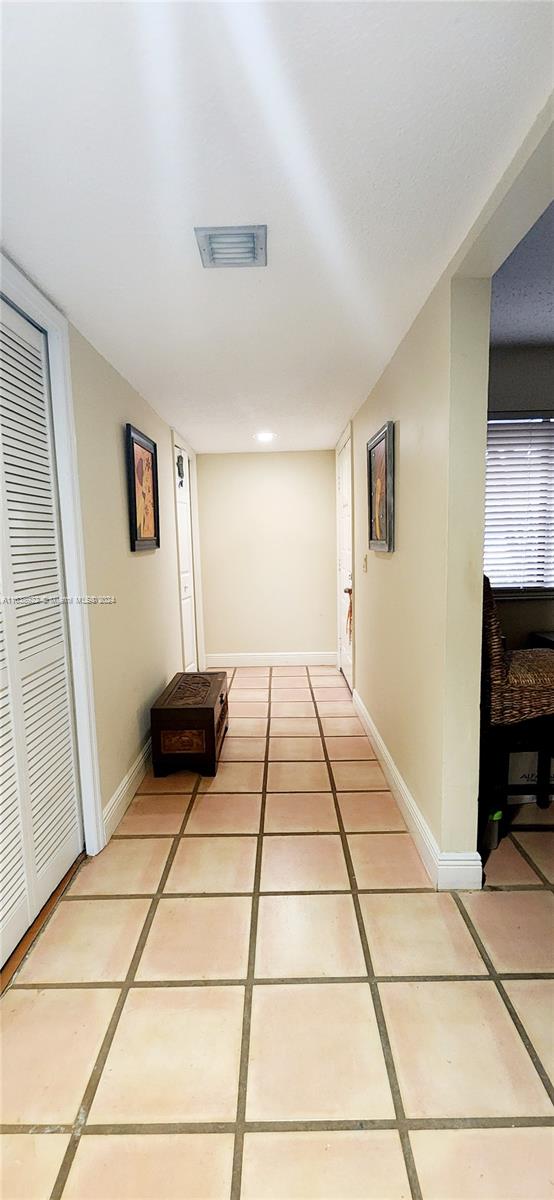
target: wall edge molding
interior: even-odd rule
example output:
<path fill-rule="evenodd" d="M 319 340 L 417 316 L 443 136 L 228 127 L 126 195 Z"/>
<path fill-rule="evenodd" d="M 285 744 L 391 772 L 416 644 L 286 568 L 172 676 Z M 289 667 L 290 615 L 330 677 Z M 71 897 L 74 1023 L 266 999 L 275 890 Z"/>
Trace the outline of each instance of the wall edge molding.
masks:
<path fill-rule="evenodd" d="M 318 665 L 337 666 L 337 651 L 308 652 L 295 651 L 285 652 L 233 653 L 218 653 L 206 654 L 206 668 L 257 666 L 272 666 L 301 665 L 314 666 Z"/>
<path fill-rule="evenodd" d="M 150 755 L 150 737 L 141 750 L 109 800 L 103 812 L 104 826 L 106 842 L 108 842 L 118 825 L 135 794 L 137 787 L 145 773 Z"/>
<path fill-rule="evenodd" d="M 373 745 L 380 764 L 432 883 L 437 890 L 463 889 L 468 890 L 480 890 L 482 886 L 482 865 L 480 855 L 476 852 L 442 852 L 405 781 L 399 771 L 385 743 L 358 692 L 354 689 L 353 702 L 360 719 Z"/>

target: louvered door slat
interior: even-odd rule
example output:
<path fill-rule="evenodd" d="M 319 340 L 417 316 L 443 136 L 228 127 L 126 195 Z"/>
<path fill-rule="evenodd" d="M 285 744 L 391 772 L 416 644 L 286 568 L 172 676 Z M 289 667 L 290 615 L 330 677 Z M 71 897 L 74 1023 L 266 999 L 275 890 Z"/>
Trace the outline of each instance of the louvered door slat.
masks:
<path fill-rule="evenodd" d="M 20 797 L 17 774 L 12 711 L 8 687 L 6 632 L 3 605 L 0 605 L 0 736 L 2 748 L 0 763 L 0 845 L 1 877 L 1 898 L 0 919 L 3 938 L 7 938 L 7 945 L 15 945 L 24 932 L 29 922 L 28 894 L 20 808 Z"/>
<path fill-rule="evenodd" d="M 63 575 L 45 336 L 2 301 L 1 340 L 2 358 L 0 417 L 4 527 L 7 549 L 6 575 L 11 593 L 6 643 L 11 691 L 6 711 L 12 723 L 12 741 L 7 735 L 5 769 L 16 772 L 6 791 L 12 805 L 1 828 L 6 842 L 8 868 L 2 895 L 3 909 L 8 917 L 20 894 L 26 897 L 31 920 L 82 848 L 82 833 L 74 748 L 73 716 Z"/>

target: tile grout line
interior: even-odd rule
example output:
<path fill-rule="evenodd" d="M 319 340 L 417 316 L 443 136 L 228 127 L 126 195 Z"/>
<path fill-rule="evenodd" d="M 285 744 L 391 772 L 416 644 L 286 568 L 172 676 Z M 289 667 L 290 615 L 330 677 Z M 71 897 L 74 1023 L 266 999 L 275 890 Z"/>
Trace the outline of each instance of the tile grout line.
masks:
<path fill-rule="evenodd" d="M 358 894 L 356 877 L 347 836 L 345 831 L 333 773 L 323 732 L 322 723 L 315 697 L 310 673 L 308 673 L 309 684 L 316 711 L 333 798 L 343 851 L 351 887 L 351 892 L 368 978 L 368 982 L 396 1118 L 396 1126 L 399 1136 L 412 1200 L 422 1200 L 422 1194 L 408 1132 L 405 1126 L 405 1112 L 378 986 L 376 982 L 374 970 Z"/>
<path fill-rule="evenodd" d="M 480 954 L 499 995 L 520 1037 L 551 1102 L 554 1103 L 554 1089 L 548 1073 L 545 1069 L 541 1060 L 522 1023 L 488 952 L 470 916 L 457 892 L 451 892 L 454 900 L 468 930 Z"/>
<path fill-rule="evenodd" d="M 214 1121 L 187 1122 L 96 1124 L 92 1123 L 84 1126 L 80 1136 L 151 1135 L 189 1133 L 195 1134 L 234 1133 L 236 1122 Z M 525 1128 L 554 1128 L 554 1117 L 489 1117 L 462 1117 L 406 1118 L 404 1124 L 407 1130 L 434 1131 L 439 1130 Z M 263 1132 L 344 1131 L 357 1131 L 389 1130 L 398 1132 L 398 1122 L 395 1118 L 381 1119 L 360 1118 L 347 1120 L 244 1121 L 244 1133 Z M 72 1125 L 6 1125 L 0 1127 L 3 1134 L 27 1136 L 34 1133 L 43 1136 L 58 1134 L 70 1135 L 74 1129 Z"/>
<path fill-rule="evenodd" d="M 50 1200 L 60 1200 L 64 1190 L 78 1147 L 83 1128 L 86 1123 L 119 1023 L 125 1003 L 145 946 L 161 896 L 177 851 L 181 834 L 185 827 L 193 807 L 200 782 L 199 776 L 195 784 L 178 833 L 174 838 L 161 874 L 157 890 L 153 896 L 124 981 L 107 1029 L 77 1112 L 69 1142 L 50 1195 Z"/>
<path fill-rule="evenodd" d="M 261 801 L 256 853 L 252 901 L 247 976 L 245 985 L 243 1018 L 237 1099 L 236 1122 L 230 1196 L 230 1200 L 240 1200 L 241 1192 L 247 1093 L 252 1007 L 255 970 L 255 962 L 262 862 L 265 815 L 269 762 L 269 750 L 271 719 L 271 686 L 273 670 L 270 666 L 269 675 L 268 706 L 265 753 L 262 786 Z"/>
<path fill-rule="evenodd" d="M 224 978 L 178 978 L 133 980 L 126 984 L 124 980 L 72 981 L 37 981 L 14 985 L 13 990 L 24 991 L 45 990 L 118 990 L 125 986 L 128 990 L 189 987 L 201 988 L 206 987 L 215 988 L 245 986 L 246 976 Z M 484 982 L 493 984 L 495 980 L 490 974 L 444 974 L 426 975 L 422 974 L 374 975 L 375 983 L 467 982 Z M 255 984 L 268 987 L 285 985 L 290 986 L 324 983 L 328 985 L 351 983 L 367 983 L 366 975 L 329 976 L 255 977 Z M 554 981 L 554 973 L 499 973 L 500 982 Z M 322 893 L 315 892 L 306 894 L 319 897 Z M 278 893 L 286 896 L 290 893 Z"/>

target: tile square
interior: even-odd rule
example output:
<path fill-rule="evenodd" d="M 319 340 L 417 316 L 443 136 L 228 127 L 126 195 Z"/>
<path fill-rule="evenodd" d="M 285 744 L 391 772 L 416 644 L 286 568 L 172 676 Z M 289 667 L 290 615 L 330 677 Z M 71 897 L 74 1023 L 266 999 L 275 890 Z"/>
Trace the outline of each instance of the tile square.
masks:
<path fill-rule="evenodd" d="M 306 686 L 302 687 L 298 686 L 302 681 L 298 680 L 297 686 L 290 688 L 272 688 L 271 698 L 272 700 L 272 713 L 273 711 L 273 702 L 282 703 L 288 702 L 292 703 L 311 702 L 312 696 L 310 689 Z"/>
<path fill-rule="evenodd" d="M 227 735 L 223 743 L 220 758 L 220 762 L 233 761 L 264 761 L 266 750 L 266 737 L 231 737 Z"/>
<path fill-rule="evenodd" d="M 281 718 L 272 716 L 270 724 L 270 735 L 273 737 L 301 737 L 308 736 L 319 737 L 319 726 L 316 717 L 299 717 Z"/>
<path fill-rule="evenodd" d="M 367 737 L 363 736 L 339 736 L 326 737 L 326 743 L 328 755 L 331 761 L 336 760 L 375 760 L 375 753 Z"/>
<path fill-rule="evenodd" d="M 264 838 L 260 890 L 265 891 L 310 891 L 349 890 L 349 881 L 340 838 L 331 834 L 313 835 L 284 836 L 276 835 Z"/>
<path fill-rule="evenodd" d="M 386 779 L 377 761 L 370 761 L 358 761 L 336 762 L 332 763 L 332 770 L 337 791 L 350 791 L 387 790 Z"/>
<path fill-rule="evenodd" d="M 547 1073 L 554 1081 L 554 979 L 526 980 L 505 980 L 504 986 Z"/>
<path fill-rule="evenodd" d="M 231 717 L 227 738 L 231 737 L 235 738 L 242 737 L 248 738 L 253 737 L 265 737 L 267 733 L 267 718 L 263 717 Z"/>
<path fill-rule="evenodd" d="M 351 694 L 347 686 L 344 676 L 339 673 L 337 675 L 323 673 L 325 674 L 313 677 L 312 682 L 314 689 L 326 690 L 327 691 L 332 690 L 332 697 L 337 688 L 341 688 L 347 690 L 349 697 Z"/>
<path fill-rule="evenodd" d="M 116 1200 L 228 1200 L 230 1192 L 234 1141 L 233 1134 L 176 1134 L 160 1133 L 154 1135 L 120 1134 L 116 1136 L 88 1135 L 81 1139 L 64 1191 L 64 1200 Z"/>
<path fill-rule="evenodd" d="M 315 718 L 315 707 L 312 701 L 292 702 L 288 701 L 284 702 L 272 700 L 271 711 L 271 717 L 284 718 Z"/>
<path fill-rule="evenodd" d="M 520 892 L 489 892 L 461 893 L 461 899 L 498 972 L 519 973 L 554 972 L 554 947 L 552 933 L 554 926 L 554 896 L 548 891 Z"/>
<path fill-rule="evenodd" d="M 229 713 L 231 721 L 235 718 L 267 718 L 268 712 L 268 701 L 262 702 L 252 702 L 234 701 L 229 697 Z"/>
<path fill-rule="evenodd" d="M 267 703 L 269 698 L 269 688 L 249 688 L 245 686 L 241 687 L 237 685 L 233 684 L 229 692 L 229 701 L 242 703 L 251 702 L 263 702 Z"/>
<path fill-rule="evenodd" d="M 550 882 L 554 882 L 554 833 L 545 829 L 537 832 L 519 832 L 515 840 L 527 853 L 537 867 Z"/>
<path fill-rule="evenodd" d="M 351 895 L 284 895 L 280 896 L 261 896 L 259 906 L 255 972 L 257 978 L 296 978 L 354 976 L 362 976 L 367 973 L 352 899 Z"/>
<path fill-rule="evenodd" d="M 90 1112 L 90 1124 L 163 1123 L 201 1121 L 235 1121 L 236 1113 L 244 992 L 243 986 L 133 989 L 128 994 Z"/>
<path fill-rule="evenodd" d="M 416 894 L 380 894 L 360 896 L 360 902 L 375 974 L 384 976 L 405 975 L 457 975 L 471 974 L 488 975 L 487 969 L 450 894 L 433 892 Z"/>
<path fill-rule="evenodd" d="M 220 762 L 215 777 L 202 777 L 198 791 L 216 793 L 252 793 L 261 792 L 262 788 L 264 769 L 263 763 L 248 763 Z"/>
<path fill-rule="evenodd" d="M 310 677 L 324 676 L 328 675 L 340 680 L 344 680 L 344 677 L 337 667 L 320 665 L 321 666 L 311 666 L 308 668 Z"/>
<path fill-rule="evenodd" d="M 304 689 L 308 688 L 308 681 L 306 673 L 302 675 L 294 676 L 274 676 L 272 679 L 272 691 L 279 691 L 283 689 L 291 690 L 300 688 Z"/>
<path fill-rule="evenodd" d="M 50 1195 L 69 1142 L 69 1136 L 65 1134 L 5 1134 L 0 1136 L 0 1193 L 5 1200 L 49 1200 Z"/>
<path fill-rule="evenodd" d="M 352 694 L 349 688 L 345 684 L 341 685 L 338 679 L 312 679 L 312 685 L 315 699 L 328 705 L 331 700 L 345 701 L 352 700 Z"/>
<path fill-rule="evenodd" d="M 255 678 L 262 679 L 269 679 L 270 673 L 270 668 L 267 666 L 251 666 L 247 667 L 238 667 L 235 671 L 235 680 Z"/>
<path fill-rule="evenodd" d="M 304 666 L 279 666 L 272 669 L 272 676 L 273 682 L 282 677 L 289 678 L 293 676 L 307 678 L 307 668 Z"/>
<path fill-rule="evenodd" d="M 51 918 L 34 945 L 18 976 L 18 982 L 33 983 L 77 983 L 121 981 L 125 979 L 150 907 L 150 899 L 62 901 L 55 909 Z"/>
<path fill-rule="evenodd" d="M 197 795 L 185 831 L 185 837 L 198 834 L 208 835 L 229 833 L 244 834 L 257 834 L 259 829 L 261 808 L 261 794 L 236 794 L 214 793 Z"/>
<path fill-rule="evenodd" d="M 168 878 L 165 889 L 166 893 L 222 893 L 249 892 L 253 889 L 257 843 L 256 837 L 209 836 L 205 837 L 184 838 L 179 844 Z"/>
<path fill-rule="evenodd" d="M 524 884 L 533 884 L 540 885 L 542 881 L 529 865 L 509 838 L 503 838 L 498 847 L 489 856 L 484 866 L 485 882 L 487 886 L 500 886 Z"/>
<path fill-rule="evenodd" d="M 365 984 L 322 984 L 255 985 L 253 993 L 246 1119 L 257 1121 L 346 1120 L 392 1118 L 394 1111 L 369 986 Z"/>
<path fill-rule="evenodd" d="M 373 792 L 341 792 L 337 794 L 344 825 L 346 832 L 364 832 L 404 831 L 406 827 L 401 813 L 390 792 L 371 791 Z"/>
<path fill-rule="evenodd" d="M 135 794 L 156 794 L 191 793 L 198 778 L 198 774 L 187 771 L 176 771 L 166 776 L 160 777 L 155 777 L 151 770 L 147 770 Z"/>
<path fill-rule="evenodd" d="M 307 761 L 324 760 L 322 741 L 319 737 L 270 737 L 269 744 L 269 761 Z"/>
<path fill-rule="evenodd" d="M 413 1131 L 409 1134 L 424 1200 L 443 1200 L 452 1195 L 452 1182 L 455 1178 L 455 1200 L 552 1200 L 552 1130 L 545 1128 L 498 1128 L 492 1129 L 436 1130 Z"/>
<path fill-rule="evenodd" d="M 250 897 L 233 896 L 229 897 L 199 897 L 183 899 L 162 898 L 157 908 L 136 975 L 138 980 L 237 979 L 247 977 L 251 908 Z"/>
<path fill-rule="evenodd" d="M 241 1200 L 283 1200 L 285 1196 L 306 1200 L 408 1200 L 410 1191 L 399 1138 L 395 1131 L 355 1131 L 271 1133 L 246 1133 L 244 1143 Z"/>
<path fill-rule="evenodd" d="M 378 833 L 374 834 L 349 834 L 348 839 L 355 873 L 359 888 L 367 889 L 431 888 L 431 882 L 409 834 L 405 833 Z"/>
<path fill-rule="evenodd" d="M 272 793 L 267 796 L 266 803 L 264 829 L 264 833 L 334 832 L 338 833 L 338 823 L 332 794 L 323 792 L 302 792 L 300 793 Z"/>
<path fill-rule="evenodd" d="M 349 737 L 364 736 L 364 730 L 362 725 L 357 717 L 330 717 L 322 717 L 322 724 L 323 732 L 326 737 Z"/>
<path fill-rule="evenodd" d="M 43 990 L 7 990 L 0 1004 L 2 1037 L 2 1119 L 5 1124 L 46 1125 L 73 1124 L 91 1072 L 100 1049 L 120 993 L 117 989 L 76 988 Z"/>
<path fill-rule="evenodd" d="M 154 795 L 135 795 L 116 831 L 118 836 L 155 835 L 174 835 L 179 832 L 190 800 L 190 794 Z"/>
<path fill-rule="evenodd" d="M 269 763 L 267 788 L 268 792 L 301 791 L 330 791 L 331 787 L 327 767 L 324 762 L 274 762 Z"/>
<path fill-rule="evenodd" d="M 157 890 L 173 841 L 168 838 L 152 838 L 130 839 L 113 840 L 95 857 L 84 862 L 66 894 L 78 896 L 97 895 L 152 894 Z"/>
<path fill-rule="evenodd" d="M 379 984 L 379 989 L 407 1117 L 418 1118 L 459 1117 L 507 1117 L 552 1115 L 552 1105 L 492 980 L 475 981 L 400 982 Z"/>
<path fill-rule="evenodd" d="M 318 699 L 317 709 L 321 718 L 328 717 L 344 717 L 349 718 L 356 717 L 357 714 L 351 699 L 328 699 L 324 700 Z"/>

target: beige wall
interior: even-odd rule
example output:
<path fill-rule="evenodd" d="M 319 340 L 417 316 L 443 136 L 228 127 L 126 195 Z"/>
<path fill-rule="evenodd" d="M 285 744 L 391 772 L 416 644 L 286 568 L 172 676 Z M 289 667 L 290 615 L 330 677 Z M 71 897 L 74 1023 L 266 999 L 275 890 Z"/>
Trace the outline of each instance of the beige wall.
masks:
<path fill-rule="evenodd" d="M 90 606 L 89 614 L 102 799 L 104 808 L 136 758 L 149 733 L 149 705 L 174 672 L 182 667 L 170 429 L 142 398 L 74 328 L 70 328 L 70 352 L 85 549 L 87 587 L 89 594 L 116 595 L 115 606 Z M 156 551 L 130 552 L 123 427 L 129 421 L 157 442 L 158 454 L 161 547 Z"/>
<path fill-rule="evenodd" d="M 335 458 L 333 450 L 317 452 L 202 455 L 197 457 L 200 531 L 206 648 L 206 654 L 329 651 L 336 651 L 336 567 Z"/>
<path fill-rule="evenodd" d="M 475 850 L 476 831 L 481 589 L 488 340 L 488 281 L 445 280 L 437 286 L 369 397 L 354 418 L 355 576 L 355 685 L 396 766 L 442 850 Z M 389 419 L 395 420 L 396 486 L 396 550 L 390 555 L 368 551 L 366 459 L 366 441 Z M 367 554 L 367 573 L 362 569 Z"/>

